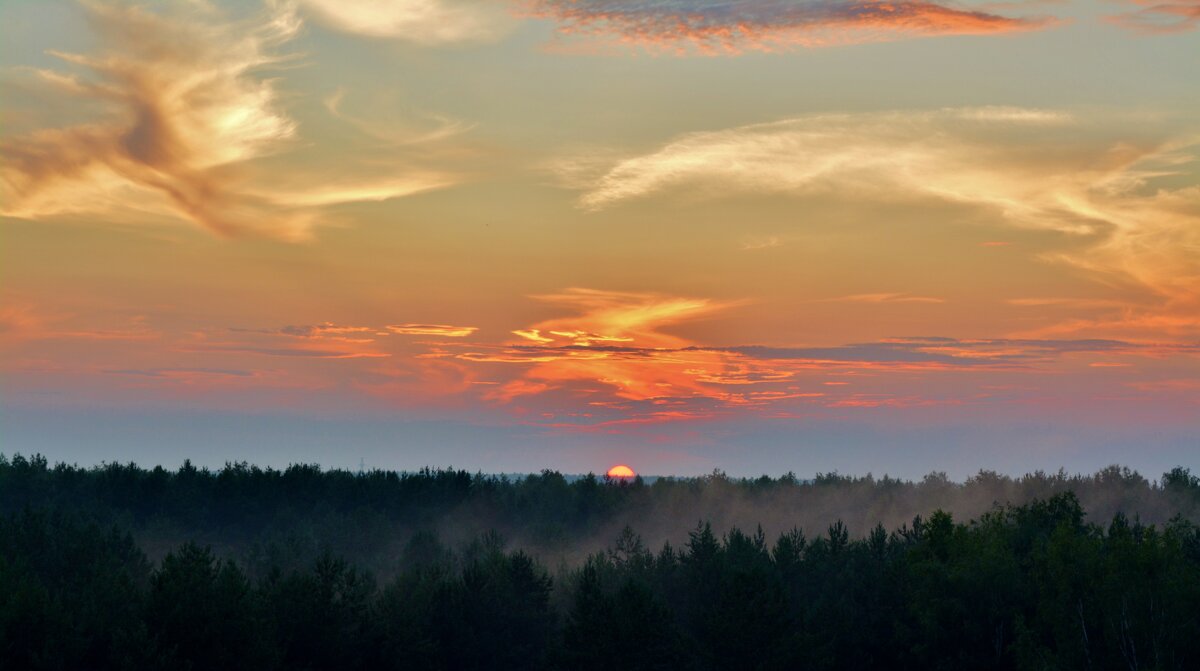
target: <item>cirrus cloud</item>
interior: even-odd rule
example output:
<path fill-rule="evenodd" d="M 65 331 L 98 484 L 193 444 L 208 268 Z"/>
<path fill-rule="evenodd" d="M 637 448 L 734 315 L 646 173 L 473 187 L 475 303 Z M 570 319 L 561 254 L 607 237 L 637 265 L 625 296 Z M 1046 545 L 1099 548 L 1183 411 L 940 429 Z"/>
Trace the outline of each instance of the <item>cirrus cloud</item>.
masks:
<path fill-rule="evenodd" d="M 1200 189 L 1195 180 L 1200 137 L 1194 128 L 1169 131 L 1161 123 L 1151 132 L 1092 114 L 1086 122 L 1059 111 L 1000 107 L 878 113 L 813 115 L 767 123 L 682 135 L 651 151 L 604 163 L 604 157 L 584 156 L 563 162 L 558 170 L 566 185 L 582 190 L 578 205 L 593 212 L 654 195 L 688 192 L 710 198 L 738 194 L 778 195 L 799 198 L 825 196 L 851 203 L 937 202 L 975 208 L 1008 225 L 1078 236 L 1080 249 L 1052 257 L 1103 278 L 1133 281 L 1157 297 L 1153 310 L 1129 310 L 1113 319 L 1078 325 L 1078 330 L 1112 330 L 1117 322 L 1185 335 L 1200 333 L 1200 258 L 1192 252 L 1200 246 Z"/>
<path fill-rule="evenodd" d="M 459 338 L 469 336 L 478 330 L 477 327 L 440 324 L 407 323 L 399 325 L 389 325 L 387 330 L 400 335 L 415 335 Z"/>
<path fill-rule="evenodd" d="M 1108 17 L 1108 21 L 1114 24 L 1141 34 L 1157 35 L 1186 32 L 1196 29 L 1200 24 L 1200 0 L 1124 0 L 1129 4 L 1140 7 L 1140 9 Z"/>
<path fill-rule="evenodd" d="M 467 42 L 488 42 L 498 39 L 510 30 L 514 21 L 501 2 L 493 0 L 301 0 L 305 8 L 315 15 L 320 22 L 343 32 L 371 37 L 397 39 L 424 45 L 437 45 Z"/>
<path fill-rule="evenodd" d="M 299 124 L 286 110 L 279 80 L 264 75 L 290 59 L 278 50 L 298 34 L 302 24 L 291 4 L 271 2 L 257 15 L 236 20 L 201 2 L 170 4 L 159 11 L 90 0 L 82 4 L 100 46 L 95 54 L 52 53 L 66 64 L 66 70 L 25 69 L 32 77 L 29 85 L 65 100 L 55 110 L 78 109 L 90 117 L 73 125 L 37 129 L 0 138 L 5 163 L 0 169 L 0 215 L 31 219 L 80 214 L 121 214 L 120 221 L 188 220 L 222 236 L 254 234 L 291 239 L 305 238 L 329 206 L 353 202 L 386 200 L 444 186 L 455 180 L 442 172 L 404 165 L 392 157 L 370 161 L 368 151 L 323 172 L 307 170 L 292 163 L 267 167 L 266 160 L 299 146 Z"/>

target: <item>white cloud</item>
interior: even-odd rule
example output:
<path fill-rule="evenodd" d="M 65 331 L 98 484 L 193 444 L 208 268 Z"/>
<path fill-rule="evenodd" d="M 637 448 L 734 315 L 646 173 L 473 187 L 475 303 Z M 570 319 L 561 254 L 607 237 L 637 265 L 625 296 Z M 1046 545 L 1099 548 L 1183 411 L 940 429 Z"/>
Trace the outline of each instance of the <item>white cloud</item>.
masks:
<path fill-rule="evenodd" d="M 300 0 L 318 21 L 340 31 L 377 38 L 397 39 L 427 45 L 494 41 L 505 35 L 515 22 L 506 10 L 506 3 L 496 0 Z"/>
<path fill-rule="evenodd" d="M 390 199 L 446 185 L 455 180 L 442 172 L 420 169 L 399 162 L 395 151 L 366 165 L 366 151 L 313 171 L 276 158 L 299 145 L 299 125 L 286 111 L 278 80 L 265 74 L 288 58 L 279 49 L 300 32 L 301 24 L 291 4 L 269 3 L 262 13 L 245 19 L 230 19 L 204 4 L 168 5 L 160 11 L 90 1 L 84 5 L 100 44 L 96 54 L 57 54 L 68 66 L 63 71 L 33 70 L 37 84 L 66 98 L 62 104 L 95 111 L 94 118 L 76 125 L 40 129 L 0 140 L 5 161 L 0 170 L 0 215 L 36 219 L 75 214 L 103 215 L 123 221 L 187 219 L 221 235 L 257 234 L 293 239 L 303 238 L 322 217 L 320 208 L 341 203 Z"/>
<path fill-rule="evenodd" d="M 980 208 L 1015 226 L 1090 235 L 1086 250 L 1057 257 L 1096 274 L 1129 278 L 1156 292 L 1172 312 L 1200 309 L 1200 186 L 1196 186 L 1196 151 L 1200 137 L 1188 132 L 1153 136 L 1127 120 L 1108 121 L 1094 115 L 1085 122 L 1055 111 L 994 107 L 911 112 L 823 115 L 683 135 L 650 152 L 612 161 L 586 174 L 597 159 L 586 156 L 562 162 L 564 181 L 583 190 L 579 206 L 595 212 L 631 200 L 686 191 L 712 198 L 741 193 L 772 194 L 801 198 L 819 194 L 854 202 L 942 201 Z"/>

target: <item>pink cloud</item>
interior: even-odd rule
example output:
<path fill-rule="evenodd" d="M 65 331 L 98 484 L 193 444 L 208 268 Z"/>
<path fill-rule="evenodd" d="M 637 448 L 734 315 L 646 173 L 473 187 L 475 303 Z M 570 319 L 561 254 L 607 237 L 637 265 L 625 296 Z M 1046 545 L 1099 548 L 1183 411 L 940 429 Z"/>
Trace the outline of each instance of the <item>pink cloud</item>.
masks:
<path fill-rule="evenodd" d="M 751 0 L 740 2 L 713 0 L 533 0 L 527 4 L 530 15 L 556 21 L 562 34 L 602 38 L 659 51 L 737 54 L 746 51 L 776 51 L 799 47 L 810 47 L 944 35 L 982 35 L 1034 30 L 1053 24 L 1053 20 L 1045 17 L 1012 18 L 988 12 L 957 9 L 946 4 L 922 0 L 893 1 L 879 0 L 820 0 L 801 2 L 786 0 Z"/>

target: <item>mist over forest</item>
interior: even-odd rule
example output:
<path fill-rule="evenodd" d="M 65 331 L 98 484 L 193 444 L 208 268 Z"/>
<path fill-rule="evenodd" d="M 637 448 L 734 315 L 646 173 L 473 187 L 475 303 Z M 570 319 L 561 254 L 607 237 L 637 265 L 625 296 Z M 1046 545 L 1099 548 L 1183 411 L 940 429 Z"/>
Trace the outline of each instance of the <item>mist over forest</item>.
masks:
<path fill-rule="evenodd" d="M 1001 506 L 1022 504 L 1072 491 L 1089 521 L 1105 523 L 1117 514 L 1160 527 L 1176 516 L 1200 524 L 1200 501 L 1189 472 L 1179 467 L 1155 479 L 1115 465 L 1088 475 L 1037 472 L 1017 477 L 984 470 L 960 483 L 937 471 L 917 481 L 822 473 L 803 479 L 791 473 L 777 477 L 731 478 L 718 471 L 704 477 L 610 479 L 602 475 L 567 476 L 553 471 L 524 476 L 486 474 L 450 469 L 409 472 L 326 470 L 315 464 L 296 464 L 279 470 L 234 462 L 214 471 L 187 463 L 177 470 L 113 463 L 90 467 L 49 463 L 44 457 L 0 457 L 0 512 L 15 513 L 26 507 L 67 511 L 129 531 L 151 560 L 187 541 L 203 544 L 252 568 L 280 562 L 300 567 L 328 550 L 380 575 L 389 577 L 397 568 L 397 559 L 415 535 L 432 535 L 454 548 L 490 531 L 500 534 L 509 546 L 520 548 L 552 566 L 563 561 L 572 564 L 608 547 L 626 526 L 634 530 L 649 547 L 683 543 L 699 522 L 709 522 L 716 531 L 762 529 L 770 538 L 795 529 L 810 535 L 822 533 L 832 522 L 842 522 L 851 538 L 861 538 L 879 525 L 890 532 L 940 509 L 962 522 Z"/>

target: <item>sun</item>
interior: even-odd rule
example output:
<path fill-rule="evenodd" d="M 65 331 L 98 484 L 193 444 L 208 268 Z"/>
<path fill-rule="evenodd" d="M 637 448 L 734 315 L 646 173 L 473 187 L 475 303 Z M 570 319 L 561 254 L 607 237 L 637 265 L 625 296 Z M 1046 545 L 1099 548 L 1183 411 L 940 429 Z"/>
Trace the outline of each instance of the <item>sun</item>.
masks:
<path fill-rule="evenodd" d="M 612 478 L 617 478 L 626 479 L 635 477 L 636 473 L 629 466 L 622 464 L 614 466 L 607 471 L 607 477 Z"/>

